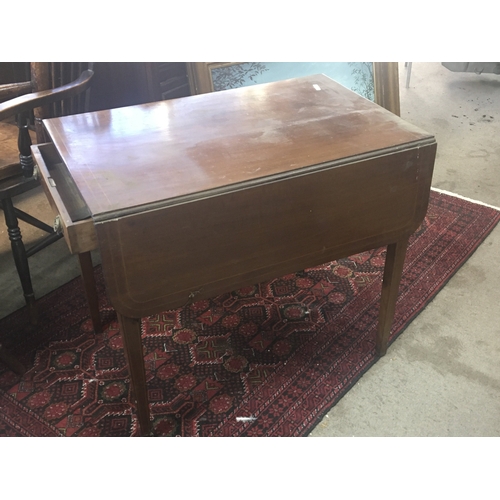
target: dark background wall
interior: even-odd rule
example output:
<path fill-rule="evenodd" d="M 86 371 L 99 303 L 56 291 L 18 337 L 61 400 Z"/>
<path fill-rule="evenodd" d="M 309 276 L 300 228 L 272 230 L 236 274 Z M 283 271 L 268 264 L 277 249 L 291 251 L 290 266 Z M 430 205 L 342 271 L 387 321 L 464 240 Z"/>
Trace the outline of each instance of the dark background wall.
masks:
<path fill-rule="evenodd" d="M 161 100 L 187 96 L 190 92 L 186 63 L 182 62 L 157 62 L 153 63 L 137 62 L 101 62 L 93 64 L 94 76 L 91 86 L 90 99 L 90 110 L 107 109 Z M 11 62 L 9 63 L 0 63 L 0 84 L 28 81 L 30 80 L 29 63 L 23 62 Z"/>

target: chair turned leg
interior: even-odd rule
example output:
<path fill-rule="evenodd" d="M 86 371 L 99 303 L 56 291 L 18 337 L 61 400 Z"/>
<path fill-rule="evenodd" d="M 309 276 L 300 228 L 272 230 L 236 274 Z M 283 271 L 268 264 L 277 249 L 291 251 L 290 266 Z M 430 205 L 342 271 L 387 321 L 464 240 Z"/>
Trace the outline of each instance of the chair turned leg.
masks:
<path fill-rule="evenodd" d="M 19 275 L 25 299 L 27 305 L 30 321 L 33 325 L 37 323 L 37 311 L 34 293 L 31 280 L 28 260 L 25 247 L 23 241 L 12 201 L 10 198 L 2 199 L 2 205 L 13 255 L 18 274 Z"/>
<path fill-rule="evenodd" d="M 383 279 L 381 300 L 378 329 L 376 343 L 376 353 L 378 357 L 385 356 L 387 349 L 389 336 L 394 316 L 397 297 L 407 248 L 408 240 L 405 239 L 394 244 L 388 245 Z"/>

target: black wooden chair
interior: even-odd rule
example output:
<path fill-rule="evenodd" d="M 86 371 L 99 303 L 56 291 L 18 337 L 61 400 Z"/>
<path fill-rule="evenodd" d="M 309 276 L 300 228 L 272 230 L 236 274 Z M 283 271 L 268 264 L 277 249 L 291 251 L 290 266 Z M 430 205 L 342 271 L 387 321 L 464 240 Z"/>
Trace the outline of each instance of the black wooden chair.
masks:
<path fill-rule="evenodd" d="M 37 142 L 45 142 L 40 120 L 46 118 L 85 111 L 85 92 L 89 87 L 94 71 L 88 69 L 81 72 L 78 77 L 69 83 L 57 86 L 64 76 L 62 71 L 54 72 L 54 65 L 59 63 L 31 63 L 31 73 L 32 81 L 15 84 L 0 85 L 0 121 L 17 117 L 19 159 L 14 162 L 0 160 L 0 206 L 4 214 L 15 263 L 20 279 L 31 322 L 36 324 L 37 316 L 35 298 L 29 269 L 28 258 L 62 237 L 52 227 L 15 207 L 13 198 L 38 186 L 39 182 L 34 174 L 34 163 L 30 149 L 34 127 Z M 19 219 L 48 233 L 46 237 L 27 249 L 23 243 L 18 223 Z M 41 91 L 40 86 L 46 88 Z M 41 80 L 45 81 L 40 85 Z"/>

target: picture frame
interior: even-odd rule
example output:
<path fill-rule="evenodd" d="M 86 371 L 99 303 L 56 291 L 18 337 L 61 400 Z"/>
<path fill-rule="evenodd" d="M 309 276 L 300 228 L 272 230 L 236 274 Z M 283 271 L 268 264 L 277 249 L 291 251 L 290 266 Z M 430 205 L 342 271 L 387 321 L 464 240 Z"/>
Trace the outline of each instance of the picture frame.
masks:
<path fill-rule="evenodd" d="M 200 94 L 283 79 L 314 74 L 323 73 L 399 116 L 400 112 L 398 63 L 390 62 L 300 63 L 259 63 L 237 62 L 189 62 L 187 66 L 191 94 Z"/>

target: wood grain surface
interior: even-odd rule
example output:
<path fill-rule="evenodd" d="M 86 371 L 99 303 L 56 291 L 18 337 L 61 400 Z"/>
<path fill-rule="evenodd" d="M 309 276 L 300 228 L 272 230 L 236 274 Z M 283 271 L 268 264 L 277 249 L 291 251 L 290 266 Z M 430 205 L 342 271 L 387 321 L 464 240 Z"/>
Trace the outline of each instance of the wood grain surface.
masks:
<path fill-rule="evenodd" d="M 307 167 L 427 139 L 430 135 L 408 124 L 388 111 L 350 91 L 323 75 L 313 76 L 166 101 L 59 118 L 43 121 L 47 130 L 94 216 L 125 210 L 234 185 Z"/>

